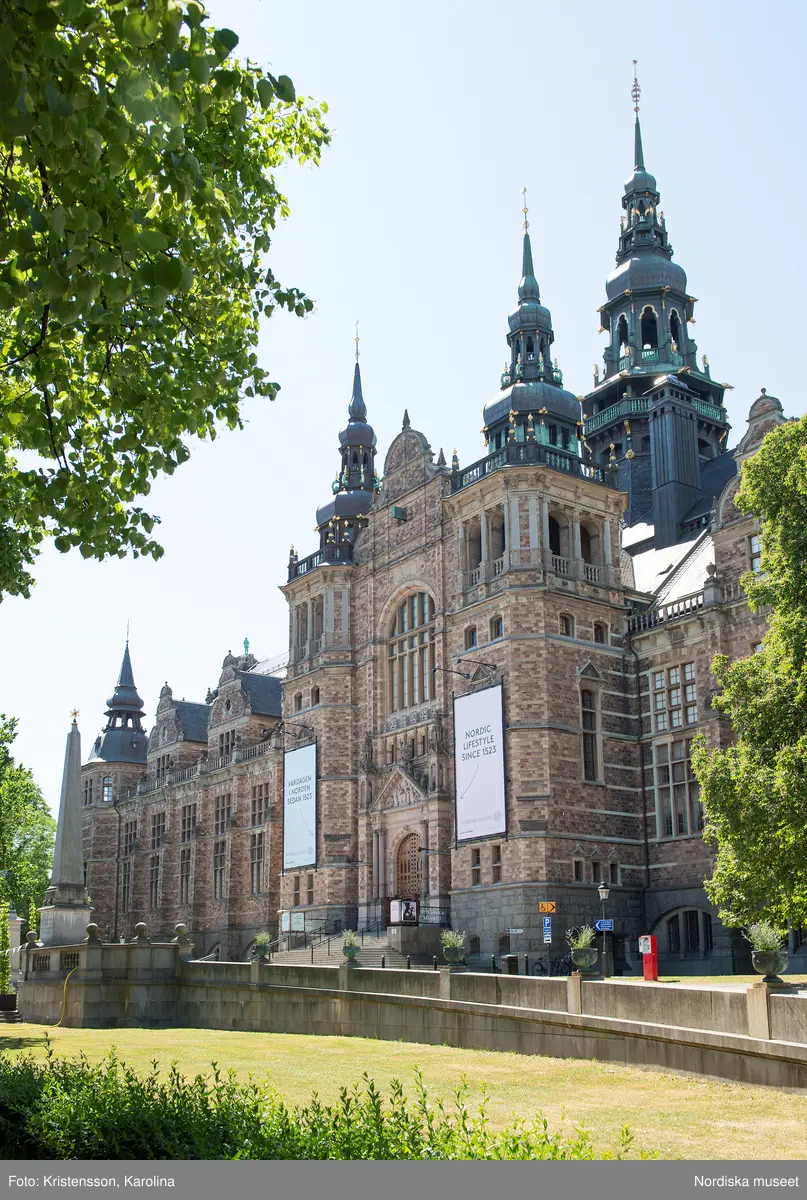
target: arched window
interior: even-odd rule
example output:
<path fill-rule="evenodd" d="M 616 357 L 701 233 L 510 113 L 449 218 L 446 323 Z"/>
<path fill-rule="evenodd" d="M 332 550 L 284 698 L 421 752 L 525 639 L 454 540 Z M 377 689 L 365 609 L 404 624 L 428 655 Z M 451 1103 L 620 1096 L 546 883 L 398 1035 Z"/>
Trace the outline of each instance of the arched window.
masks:
<path fill-rule="evenodd" d="M 646 306 L 642 312 L 641 317 L 641 343 L 643 349 L 654 349 L 658 348 L 658 338 L 657 319 L 655 311 L 651 306 Z"/>
<path fill-rule="evenodd" d="M 580 535 L 581 555 L 584 562 L 591 564 L 601 564 L 601 544 L 600 531 L 595 523 L 585 520 L 580 522 Z"/>
<path fill-rule="evenodd" d="M 405 709 L 433 699 L 432 673 L 435 665 L 435 638 L 436 634 L 434 600 L 425 592 L 419 592 L 408 596 L 399 604 L 389 634 L 389 705 L 391 712 Z"/>
<path fill-rule="evenodd" d="M 607 631 L 606 626 L 602 623 L 598 622 L 594 624 L 593 629 L 594 639 L 595 643 L 605 644 L 607 640 Z"/>
<path fill-rule="evenodd" d="M 681 345 L 681 327 L 678 315 L 676 310 L 672 310 L 670 317 L 670 329 L 672 342 L 674 343 L 674 348 L 680 351 Z"/>
<path fill-rule="evenodd" d="M 619 347 L 620 356 L 624 355 L 628 352 L 629 346 L 629 337 L 627 321 L 624 314 L 620 316 L 617 327 L 617 343 Z"/>
<path fill-rule="evenodd" d="M 471 649 L 477 647 L 478 641 L 477 628 L 473 626 L 466 629 L 465 634 L 465 649 Z"/>
<path fill-rule="evenodd" d="M 549 540 L 551 552 L 559 557 L 561 553 L 560 528 L 558 521 L 555 518 L 550 516 L 549 519 Z"/>
<path fill-rule="evenodd" d="M 574 637 L 574 620 L 572 616 L 568 614 L 561 614 L 559 620 L 559 626 L 560 632 L 563 636 Z"/>

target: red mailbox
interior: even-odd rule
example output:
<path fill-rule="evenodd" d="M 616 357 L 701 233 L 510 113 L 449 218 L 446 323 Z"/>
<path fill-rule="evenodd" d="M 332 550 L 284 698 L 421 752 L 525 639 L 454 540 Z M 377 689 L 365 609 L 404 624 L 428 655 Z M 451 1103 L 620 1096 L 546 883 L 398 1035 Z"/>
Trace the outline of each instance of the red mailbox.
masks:
<path fill-rule="evenodd" d="M 644 981 L 658 981 L 657 938 L 653 935 L 644 935 L 639 937 L 639 950 L 643 957 Z"/>

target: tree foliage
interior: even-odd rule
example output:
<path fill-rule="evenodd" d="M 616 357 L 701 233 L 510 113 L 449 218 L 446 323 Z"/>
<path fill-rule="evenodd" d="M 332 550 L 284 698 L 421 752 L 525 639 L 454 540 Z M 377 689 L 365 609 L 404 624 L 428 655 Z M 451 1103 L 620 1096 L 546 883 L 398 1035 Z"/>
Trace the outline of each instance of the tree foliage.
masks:
<path fill-rule="evenodd" d="M 16 733 L 16 720 L 0 715 L 0 873 L 0 896 L 11 903 L 19 915 L 28 918 L 33 906 L 40 905 L 49 882 L 52 865 L 56 823 L 29 769 L 13 761 L 10 748 Z"/>
<path fill-rule="evenodd" d="M 76 546 L 85 557 L 163 553 L 152 535 L 156 519 L 137 504 L 159 472 L 171 472 L 188 457 L 187 435 L 214 438 L 218 423 L 236 428 L 243 396 L 273 398 L 278 388 L 257 360 L 259 319 L 279 305 L 302 317 L 313 305 L 297 288 L 282 286 L 264 261 L 275 223 L 289 211 L 273 175 L 285 161 L 316 162 L 328 136 L 321 107 L 297 98 L 291 79 L 230 57 L 239 39 L 230 29 L 211 29 L 197 0 L 0 0 L 0 593 L 29 595 L 29 567 L 44 536 L 53 535 L 60 551 Z"/>
<path fill-rule="evenodd" d="M 729 718 L 736 737 L 734 746 L 710 749 L 700 737 L 693 754 L 693 766 L 701 785 L 705 811 L 704 837 L 717 845 L 717 864 L 706 889 L 725 923 L 738 927 L 764 917 L 780 929 L 807 926 L 807 417 L 778 427 L 765 438 L 758 453 L 744 464 L 736 507 L 762 521 L 761 574 L 747 573 L 742 579 L 752 611 L 769 608 L 769 626 L 761 652 L 733 663 L 719 655 L 712 668 L 722 689 L 714 704 Z"/>

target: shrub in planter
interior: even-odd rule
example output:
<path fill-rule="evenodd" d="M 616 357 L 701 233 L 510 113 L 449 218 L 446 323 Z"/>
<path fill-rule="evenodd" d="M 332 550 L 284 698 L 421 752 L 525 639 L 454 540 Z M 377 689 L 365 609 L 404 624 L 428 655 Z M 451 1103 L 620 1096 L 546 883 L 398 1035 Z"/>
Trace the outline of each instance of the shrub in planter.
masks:
<path fill-rule="evenodd" d="M 356 959 L 360 950 L 360 946 L 358 936 L 356 932 L 352 930 L 345 930 L 343 937 L 343 952 L 349 963 Z"/>
<path fill-rule="evenodd" d="M 781 932 L 768 921 L 759 921 L 749 926 L 745 931 L 745 935 L 752 948 L 752 964 L 755 971 L 764 976 L 766 981 L 773 981 L 787 968 L 788 954 Z"/>
<path fill-rule="evenodd" d="M 575 966 L 584 971 L 593 967 L 598 959 L 598 950 L 594 944 L 595 932 L 592 926 L 587 925 L 573 930 L 567 930 L 566 939 L 570 948 L 572 960 Z"/>
<path fill-rule="evenodd" d="M 466 936 L 465 932 L 460 932 L 449 929 L 443 929 L 440 934 L 440 938 L 444 957 L 447 963 L 458 963 L 464 961 L 465 955 L 465 944 Z"/>
<path fill-rule="evenodd" d="M 265 960 L 267 956 L 269 947 L 271 943 L 271 938 L 268 931 L 261 931 L 256 936 L 254 940 L 254 946 L 253 957 L 261 960 Z"/>

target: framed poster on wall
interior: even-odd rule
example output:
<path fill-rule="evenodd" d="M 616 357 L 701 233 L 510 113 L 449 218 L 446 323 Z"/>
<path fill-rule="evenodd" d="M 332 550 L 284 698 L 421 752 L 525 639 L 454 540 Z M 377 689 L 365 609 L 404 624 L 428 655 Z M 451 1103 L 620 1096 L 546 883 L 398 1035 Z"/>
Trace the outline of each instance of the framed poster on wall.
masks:
<path fill-rule="evenodd" d="M 457 843 L 506 834 L 506 822 L 503 717 L 503 686 L 499 684 L 454 699 L 455 803 Z"/>
<path fill-rule="evenodd" d="M 316 866 L 317 790 L 317 749 L 316 742 L 284 753 L 283 829 L 283 870 L 303 869 Z"/>

